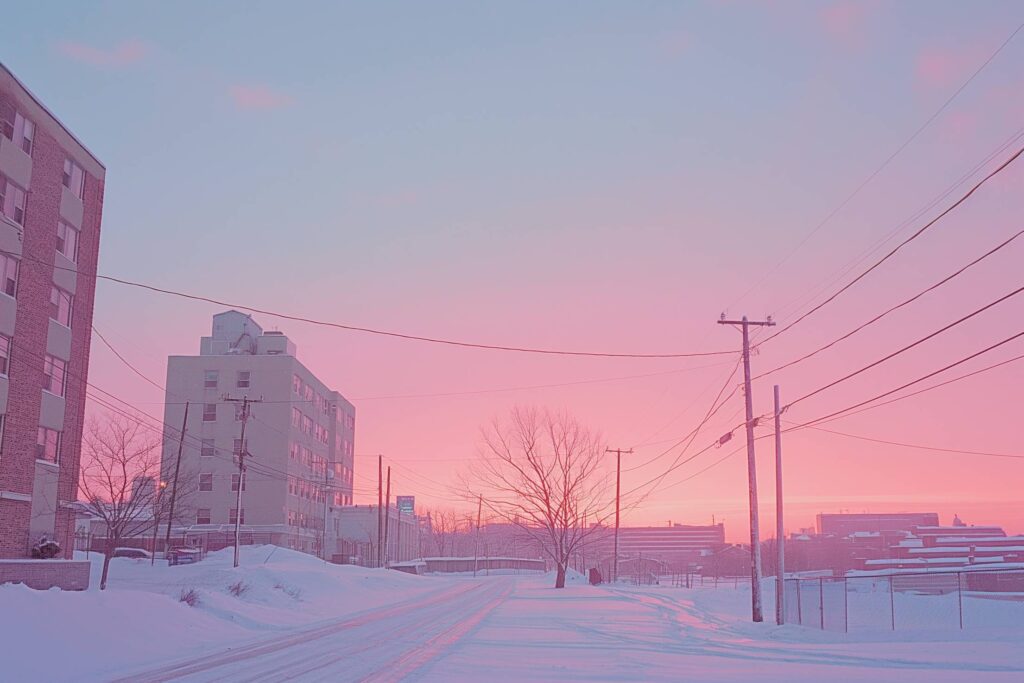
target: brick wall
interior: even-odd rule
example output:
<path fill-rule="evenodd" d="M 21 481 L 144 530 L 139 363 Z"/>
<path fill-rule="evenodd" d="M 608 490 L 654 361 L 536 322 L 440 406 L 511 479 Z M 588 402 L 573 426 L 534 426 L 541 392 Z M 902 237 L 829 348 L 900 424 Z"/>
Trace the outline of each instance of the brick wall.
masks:
<path fill-rule="evenodd" d="M 0 583 L 22 583 L 31 588 L 41 590 L 57 587 L 63 590 L 85 590 L 89 587 L 91 563 L 86 561 L 36 560 L 1 560 L 0 565 Z"/>
<path fill-rule="evenodd" d="M 34 452 L 39 422 L 44 363 L 49 325 L 49 310 L 62 188 L 63 165 L 66 153 L 55 138 L 37 123 L 34 143 L 32 175 L 22 242 L 23 256 L 20 268 L 14 340 L 9 375 L 9 394 L 5 430 L 0 459 L 0 490 L 31 496 L 35 474 Z M 58 502 L 72 501 L 77 498 L 82 430 L 84 418 L 92 319 L 103 197 L 103 181 L 86 173 L 83 222 L 80 228 L 78 274 L 73 312 L 71 355 L 68 366 L 63 437 L 58 484 Z M 29 544 L 28 529 L 32 502 L 6 499 L 0 502 L 0 557 L 16 558 L 26 556 Z M 69 559 L 73 548 L 74 515 L 65 509 L 58 509 L 54 534 Z"/>

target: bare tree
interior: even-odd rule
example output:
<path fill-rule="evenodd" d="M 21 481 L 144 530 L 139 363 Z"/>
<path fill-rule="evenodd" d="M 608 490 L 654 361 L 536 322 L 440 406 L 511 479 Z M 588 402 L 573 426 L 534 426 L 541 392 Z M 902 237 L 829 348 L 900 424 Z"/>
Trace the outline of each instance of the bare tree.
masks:
<path fill-rule="evenodd" d="M 107 530 L 100 589 L 106 588 L 110 560 L 115 549 L 126 539 L 153 533 L 160 517 L 166 520 L 170 497 L 162 495 L 164 487 L 160 477 L 160 443 L 144 425 L 126 418 L 113 416 L 104 421 L 93 420 L 88 423 L 84 434 L 80 487 L 86 511 L 103 521 Z M 182 496 L 194 488 L 194 483 L 179 479 L 175 517 L 184 518 L 186 506 Z"/>
<path fill-rule="evenodd" d="M 430 519 L 430 534 L 437 556 L 442 557 L 450 556 L 455 546 L 455 537 L 460 531 L 458 514 L 454 510 L 448 509 L 437 509 L 427 512 Z"/>
<path fill-rule="evenodd" d="M 535 541 L 556 567 L 556 588 L 564 587 L 570 559 L 590 538 L 597 526 L 587 527 L 585 520 L 600 525 L 609 515 L 612 508 L 608 490 L 608 479 L 601 474 L 604 446 L 599 437 L 567 414 L 529 408 L 515 408 L 505 421 L 495 421 L 483 431 L 483 457 L 469 470 L 476 484 L 484 489 L 483 501 L 491 516 L 519 527 L 524 534 Z"/>

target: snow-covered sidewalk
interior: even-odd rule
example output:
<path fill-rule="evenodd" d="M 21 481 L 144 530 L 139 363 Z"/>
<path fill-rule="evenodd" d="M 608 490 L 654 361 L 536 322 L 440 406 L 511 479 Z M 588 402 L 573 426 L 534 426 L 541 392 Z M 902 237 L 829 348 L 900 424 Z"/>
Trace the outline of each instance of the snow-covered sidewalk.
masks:
<path fill-rule="evenodd" d="M 102 556 L 92 553 L 93 575 L 88 592 L 36 591 L 21 585 L 0 585 L 0 631 L 3 635 L 4 650 L 0 680 L 88 681 L 109 680 L 125 671 L 179 657 L 204 654 L 270 635 L 387 606 L 443 590 L 451 585 L 446 579 L 428 579 L 399 573 L 328 564 L 308 555 L 270 546 L 243 547 L 240 568 L 233 568 L 231 549 L 212 553 L 198 564 L 169 567 L 164 563 L 122 558 L 112 560 L 107 591 L 97 589 Z M 199 601 L 192 607 L 181 601 L 182 596 L 192 590 Z"/>

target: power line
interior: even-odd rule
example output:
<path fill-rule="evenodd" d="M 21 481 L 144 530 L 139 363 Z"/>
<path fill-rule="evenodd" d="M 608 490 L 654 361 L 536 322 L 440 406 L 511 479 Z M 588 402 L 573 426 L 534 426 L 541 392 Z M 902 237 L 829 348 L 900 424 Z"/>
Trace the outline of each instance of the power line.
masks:
<path fill-rule="evenodd" d="M 555 383 L 475 390 L 412 394 L 384 395 L 352 398 L 351 401 L 365 401 L 382 400 L 470 396 L 494 393 L 501 393 L 563 387 L 657 377 L 686 373 L 699 370 L 726 365 L 728 362 L 716 363 L 655 373 L 649 373 Z"/>
<path fill-rule="evenodd" d="M 955 454 L 960 454 L 1013 459 L 1024 459 L 1024 455 L 970 450 L 954 449 L 901 442 L 887 440 L 827 429 L 815 426 L 811 426 L 807 428 L 827 433 L 864 441 L 907 448 Z"/>
<path fill-rule="evenodd" d="M 1010 293 L 1005 295 L 921 338 L 857 370 L 818 388 L 798 398 L 787 404 L 786 409 L 802 401 L 852 378 L 893 358 L 937 336 L 1024 291 L 1024 285 Z"/>
<path fill-rule="evenodd" d="M 796 359 L 757 375 L 753 379 L 759 379 L 797 364 L 818 354 L 845 340 L 880 320 L 891 313 L 910 304 L 923 296 L 947 283 L 990 256 L 996 253 L 1024 234 L 1024 230 L 1021 230 L 1003 242 L 946 277 L 907 299 L 887 309 L 871 319 L 832 341 Z"/>
<path fill-rule="evenodd" d="M 699 432 L 721 408 L 739 389 L 739 385 L 734 386 L 733 390 L 723 400 L 722 396 L 738 370 L 740 365 L 739 360 L 726 379 L 705 415 L 694 429 L 657 455 L 640 464 L 622 470 L 628 472 L 643 468 L 660 459 L 673 450 L 683 442 L 689 439 L 689 441 L 677 457 L 676 462 L 692 444 Z"/>
<path fill-rule="evenodd" d="M 885 401 L 858 409 L 844 414 L 838 417 L 822 421 L 829 422 L 847 417 L 907 399 L 992 370 L 1017 361 L 1024 360 L 1024 353 L 1005 360 L 947 380 L 938 383 L 910 393 Z"/>
<path fill-rule="evenodd" d="M 1020 138 L 1024 137 L 1024 127 L 1021 127 L 1013 134 L 950 185 L 942 192 L 864 250 L 856 257 L 850 260 L 843 268 L 834 270 L 834 274 L 827 278 L 819 285 L 805 292 L 798 303 L 794 301 L 784 305 L 772 312 L 774 317 L 782 317 L 789 314 L 784 312 L 792 307 L 795 312 L 811 302 L 827 289 L 844 278 L 866 259 L 875 253 L 907 227 L 913 224 L 937 206 L 1007 149 L 1013 146 Z"/>
<path fill-rule="evenodd" d="M 964 357 L 937 370 L 928 373 L 891 390 L 884 392 L 873 397 L 842 409 L 808 421 L 785 431 L 790 431 L 823 422 L 838 415 L 843 414 L 900 391 L 962 364 L 1019 338 L 1024 336 L 1024 330 L 1004 339 L 974 353 Z M 791 403 L 782 410 L 787 410 Z"/>
<path fill-rule="evenodd" d="M 816 305 L 792 322 L 783 327 L 760 342 L 760 345 L 772 340 L 789 330 L 817 311 L 830 303 L 888 260 L 905 246 L 916 239 L 943 218 L 962 204 L 989 180 L 999 174 L 1020 157 L 1024 152 L 1023 146 L 998 167 L 973 186 L 967 193 L 911 235 L 837 291 L 820 303 Z"/>
<path fill-rule="evenodd" d="M 506 345 L 496 345 L 416 335 L 299 316 L 216 299 L 155 286 L 122 278 L 55 265 L 20 253 L 0 250 L 0 252 L 16 258 L 33 260 L 56 269 L 70 271 L 81 275 L 163 294 L 293 321 L 331 328 L 414 341 L 465 348 L 547 355 L 617 358 L 661 359 L 717 356 L 734 354 L 734 350 L 674 353 L 621 353 L 547 349 Z"/>
<path fill-rule="evenodd" d="M 794 255 L 837 214 L 844 208 L 905 149 L 945 111 L 949 106 L 998 55 L 1024 27 L 1024 22 L 1018 26 L 978 68 L 958 87 L 926 121 L 922 124 L 864 180 L 834 209 L 807 234 L 801 240 L 790 252 L 729 306 L 730 308 L 745 298 L 756 289 Z"/>

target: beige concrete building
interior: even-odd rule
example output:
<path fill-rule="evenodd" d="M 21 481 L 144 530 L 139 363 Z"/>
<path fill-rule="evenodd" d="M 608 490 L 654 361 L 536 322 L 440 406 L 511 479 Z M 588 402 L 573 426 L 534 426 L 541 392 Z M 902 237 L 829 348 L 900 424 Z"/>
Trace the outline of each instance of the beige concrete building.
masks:
<path fill-rule="evenodd" d="M 186 401 L 190 404 L 180 470 L 196 483 L 188 503 L 195 516 L 186 530 L 191 537 L 204 535 L 219 541 L 234 530 L 239 483 L 237 455 L 244 448 L 246 468 L 242 483 L 241 521 L 244 541 L 269 542 L 328 557 L 339 550 L 340 507 L 352 504 L 355 409 L 340 393 L 328 387 L 297 359 L 295 346 L 282 332 L 265 332 L 249 315 L 232 310 L 213 316 L 212 335 L 201 339 L 199 356 L 170 356 L 168 364 L 165 423 L 173 427 L 182 424 Z M 164 445 L 162 469 L 164 480 L 173 481 L 178 449 L 177 438 L 167 438 Z M 240 399 L 253 399 L 245 426 L 245 445 L 240 442 L 243 414 Z"/>

